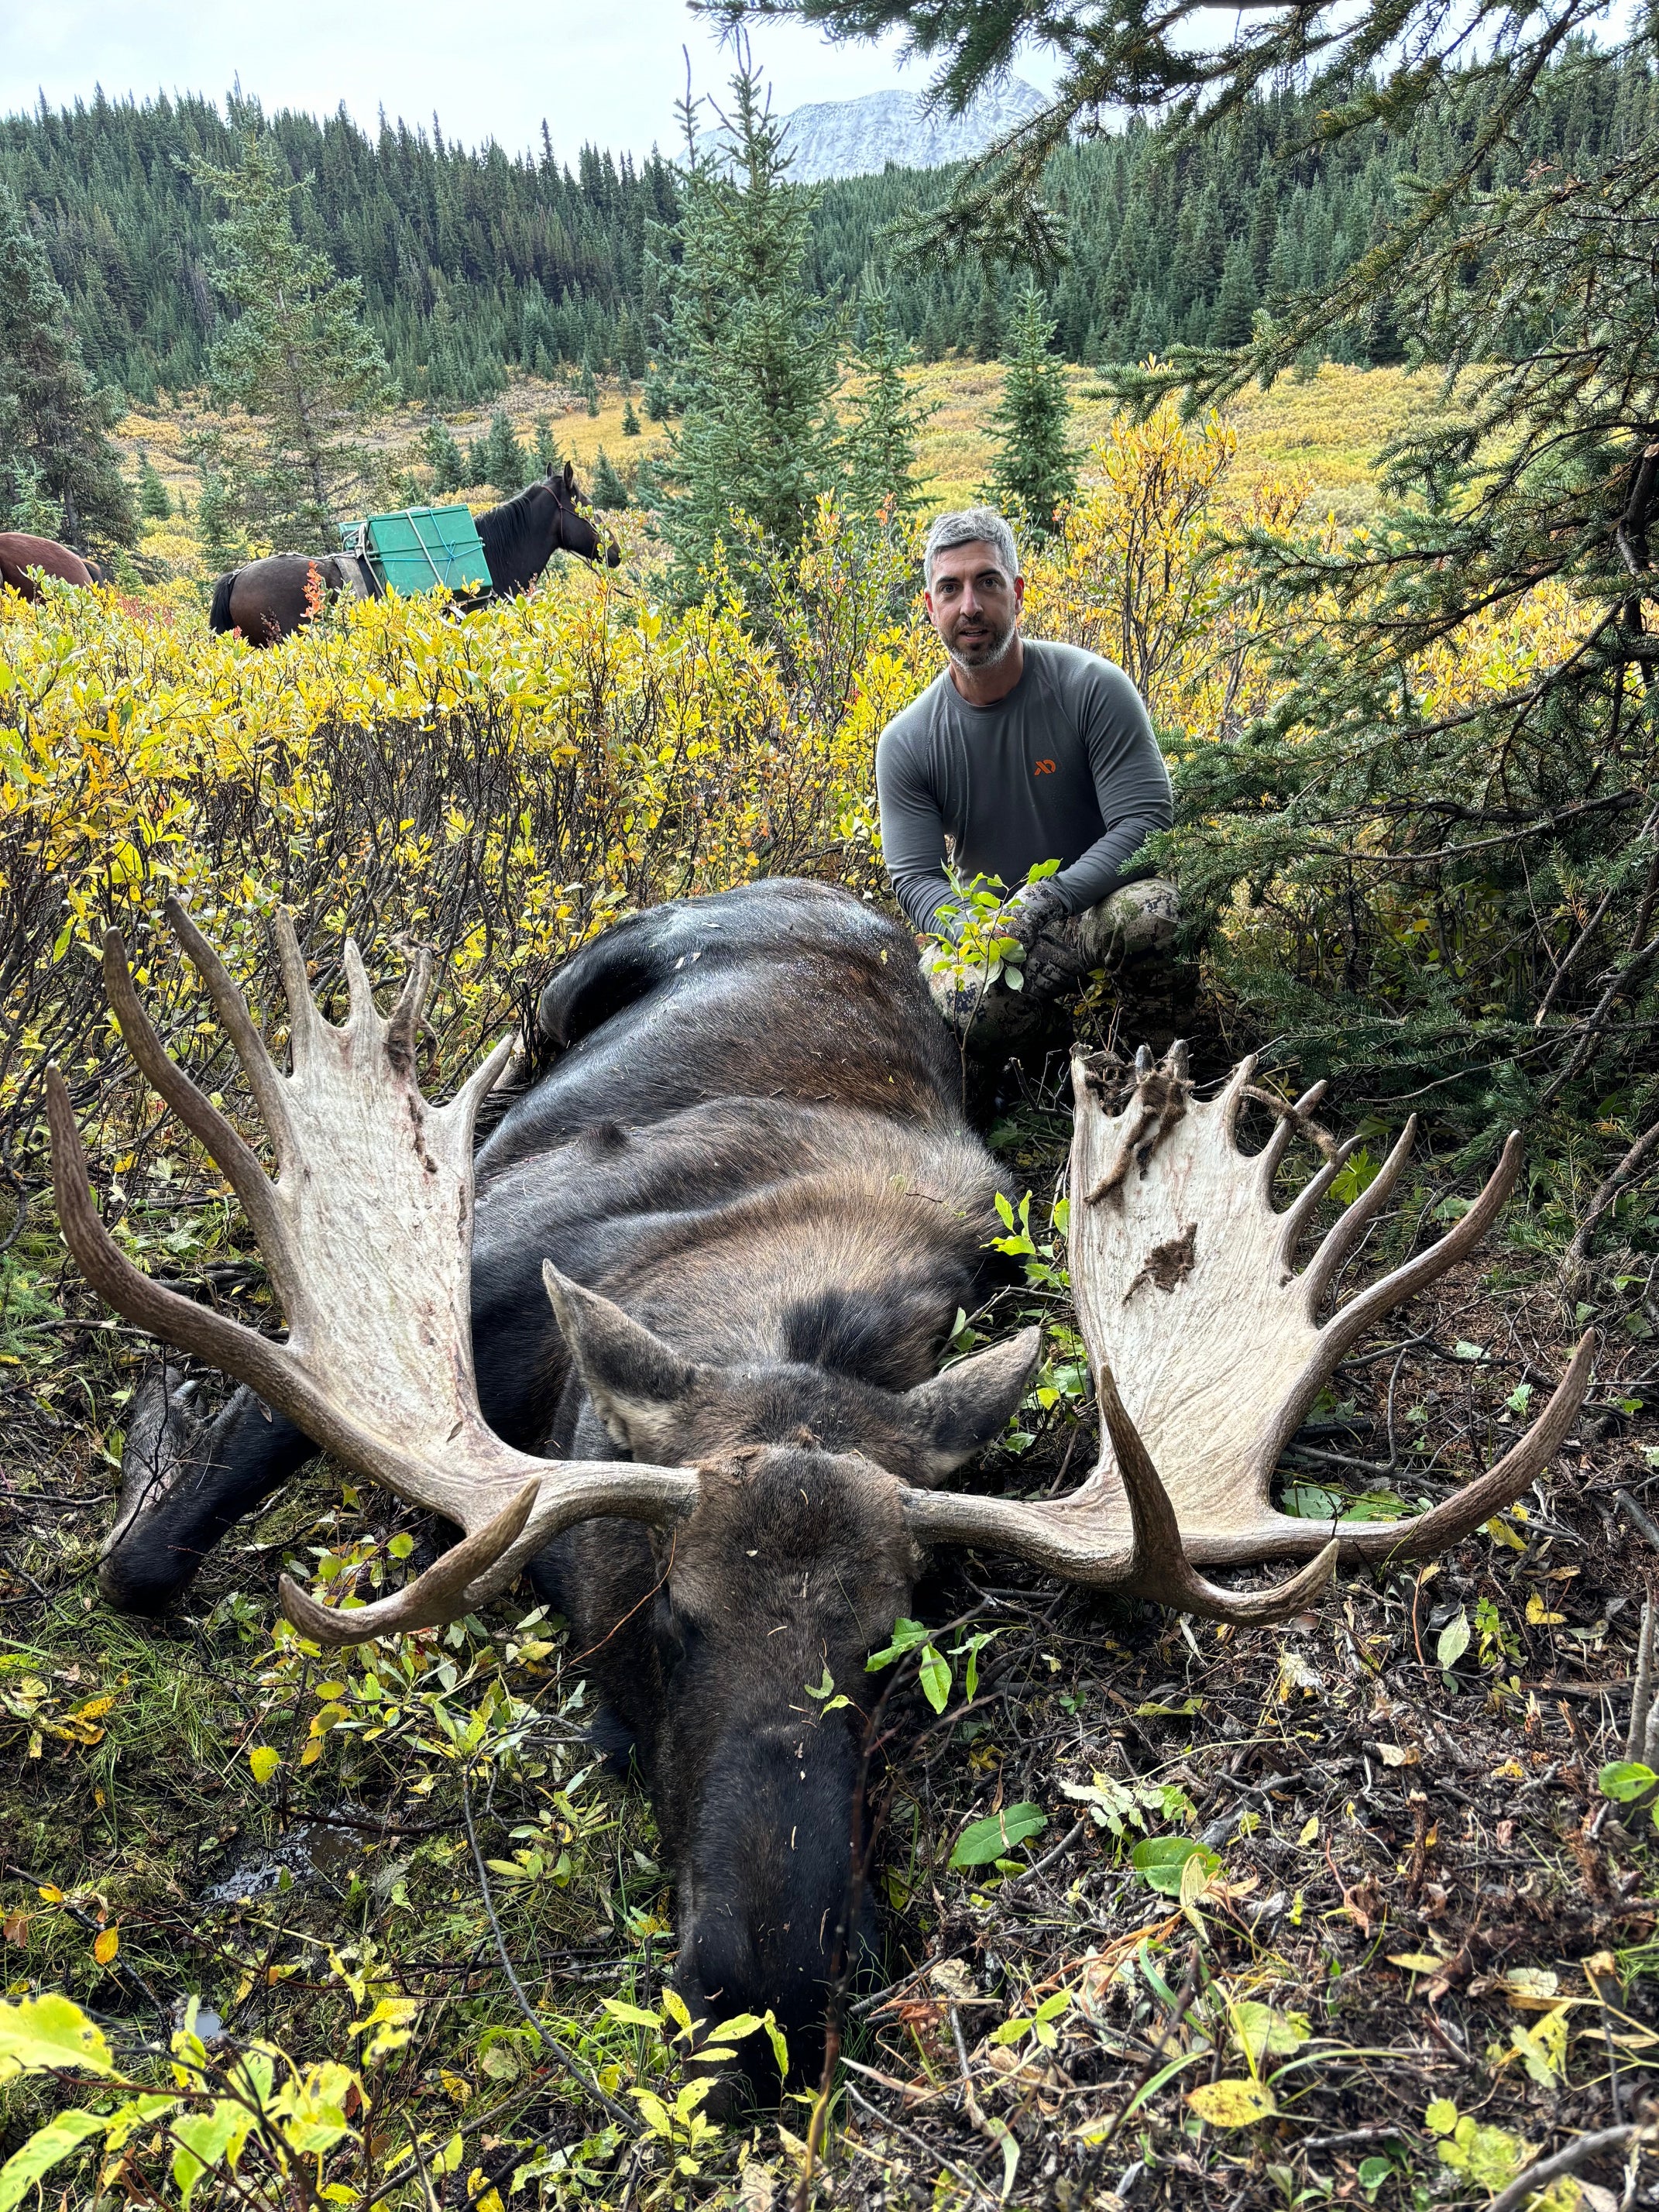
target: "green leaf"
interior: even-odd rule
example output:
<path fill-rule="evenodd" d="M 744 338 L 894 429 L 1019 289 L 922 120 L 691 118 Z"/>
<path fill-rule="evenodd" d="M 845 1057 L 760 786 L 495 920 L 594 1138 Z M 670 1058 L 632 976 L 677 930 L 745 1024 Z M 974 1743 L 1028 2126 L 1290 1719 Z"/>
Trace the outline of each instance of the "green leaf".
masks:
<path fill-rule="evenodd" d="M 1465 1610 L 1460 1607 L 1459 1612 L 1441 1629 L 1436 1645 L 1437 1662 L 1443 1670 L 1449 1671 L 1468 1650 L 1471 1638 L 1471 1627 Z"/>
<path fill-rule="evenodd" d="M 1193 1838 L 1172 1836 L 1148 1838 L 1132 1849 L 1131 1863 L 1149 1886 L 1159 1893 L 1179 1898 L 1182 1893 L 1183 1872 L 1188 1862 L 1196 1857 L 1201 1859 L 1206 1879 L 1220 1869 L 1220 1856 Z"/>
<path fill-rule="evenodd" d="M 834 1680 L 826 1662 L 820 1684 L 816 1686 L 810 1685 L 805 1686 L 806 1695 L 820 1702 L 831 1697 L 835 1688 Z"/>
<path fill-rule="evenodd" d="M 1458 2113 L 1455 2103 L 1449 2100 L 1441 2099 L 1431 2102 L 1425 2111 L 1425 2120 L 1431 2131 L 1438 2136 L 1450 2136 L 1457 2125 Z"/>
<path fill-rule="evenodd" d="M 962 1832 L 948 1862 L 951 1869 L 971 1869 L 990 1864 L 1011 1849 L 1042 1833 L 1048 1825 L 1048 1817 L 1040 1807 L 1028 1802 L 1006 1808 L 1000 1814 L 970 1823 Z"/>
<path fill-rule="evenodd" d="M 882 1650 L 871 1656 L 866 1661 L 866 1671 L 878 1671 L 928 1640 L 929 1632 L 921 1622 L 901 1616 L 894 1624 L 891 1643 Z"/>
<path fill-rule="evenodd" d="M 252 2113 L 233 2100 L 218 2100 L 205 2112 L 192 2114 L 173 2123 L 171 2133 L 177 2146 L 173 2163 L 173 2177 L 180 2191 L 180 2206 L 186 2209 L 202 2176 L 228 2154 L 234 2167 L 252 2124 Z"/>
<path fill-rule="evenodd" d="M 11 2212 L 51 2168 L 70 2155 L 93 2136 L 103 2133 L 110 2117 L 77 2109 L 61 2113 L 35 2132 L 0 2169 L 0 2212 Z"/>
<path fill-rule="evenodd" d="M 930 1644 L 924 1647 L 920 1665 L 919 1678 L 924 1694 L 935 1713 L 943 1713 L 950 1697 L 952 1677 L 949 1662 Z"/>
<path fill-rule="evenodd" d="M 1251 2063 L 1259 2066 L 1264 2057 L 1288 2055 L 1299 2048 L 1310 2039 L 1311 2027 L 1308 2015 L 1293 2012 L 1281 2013 L 1270 2004 L 1256 2001 L 1241 2001 L 1230 2007 L 1236 2033 Z"/>
<path fill-rule="evenodd" d="M 0 2002 L 0 2081 L 20 2075 L 68 2067 L 107 2076 L 117 2070 L 103 2033 L 67 1996 L 50 1991 L 15 2003 Z"/>
<path fill-rule="evenodd" d="M 1471 1362 L 1484 1361 L 1486 1357 L 1486 1347 L 1465 1340 L 1458 1340 L 1453 1348 L 1453 1357 L 1460 1361 Z"/>
<path fill-rule="evenodd" d="M 1604 1765 L 1598 1773 L 1598 1785 L 1604 1796 L 1618 1802 L 1626 1802 L 1641 1796 L 1659 1783 L 1659 1773 L 1642 1762 L 1620 1760 Z"/>
<path fill-rule="evenodd" d="M 1250 2125 L 1273 2116 L 1278 2109 L 1273 2090 L 1267 2084 L 1247 2079 L 1230 2079 L 1198 2086 L 1188 2093 L 1187 2102 L 1200 2118 L 1211 2125 L 1231 2129 Z"/>
<path fill-rule="evenodd" d="M 648 2028 L 661 2034 L 664 2024 L 658 2015 L 617 1998 L 607 1996 L 602 2000 L 603 2008 L 623 2023 Z"/>

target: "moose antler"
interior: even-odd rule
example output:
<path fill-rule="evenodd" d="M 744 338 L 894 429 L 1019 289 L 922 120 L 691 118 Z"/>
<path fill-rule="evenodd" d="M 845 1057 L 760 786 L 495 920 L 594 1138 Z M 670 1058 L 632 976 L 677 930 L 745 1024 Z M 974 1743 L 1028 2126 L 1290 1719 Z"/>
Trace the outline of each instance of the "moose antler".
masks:
<path fill-rule="evenodd" d="M 350 1015 L 337 1030 L 315 1008 L 290 915 L 279 910 L 276 933 L 290 1019 L 291 1073 L 279 1073 L 235 984 L 178 898 L 167 900 L 165 918 L 203 977 L 244 1068 L 276 1156 L 274 1181 L 230 1123 L 170 1059 L 137 999 L 118 931 L 105 937 L 104 979 L 125 1040 L 140 1069 L 227 1175 L 252 1226 L 289 1328 L 285 1343 L 271 1340 L 153 1281 L 124 1257 L 101 1224 L 89 1196 L 88 1164 L 61 1073 L 49 1069 L 47 1099 L 56 1203 L 66 1241 L 94 1289 L 132 1322 L 238 1378 L 355 1469 L 462 1525 L 466 1539 L 396 1595 L 353 1610 L 325 1609 L 283 1577 L 281 1600 L 289 1618 L 307 1637 L 334 1644 L 449 1620 L 504 1586 L 524 1560 L 574 1522 L 601 1513 L 672 1523 L 690 1512 L 698 1496 L 696 1471 L 623 1462 L 548 1462 L 509 1448 L 486 1426 L 477 1402 L 471 1338 L 471 1147 L 475 1109 L 516 1048 L 504 1041 L 447 1106 L 430 1106 L 415 1080 L 416 1039 L 432 966 L 422 951 L 389 1020 L 380 1017 L 356 945 L 344 946 Z"/>
<path fill-rule="evenodd" d="M 1243 1061 L 1213 1103 L 1195 1101 L 1182 1045 L 1156 1066 L 1143 1047 L 1127 1103 L 1109 1113 L 1099 1068 L 1075 1056 L 1070 1265 L 1079 1324 L 1090 1356 L 1106 1430 L 1095 1472 L 1069 1498 L 1035 1503 L 933 1494 L 906 1498 L 907 1515 L 918 1537 L 994 1543 L 1073 1580 L 1127 1584 L 1164 1601 L 1221 1618 L 1269 1619 L 1294 1609 L 1342 1561 L 1427 1555 L 1458 1540 L 1525 1491 L 1566 1435 L 1589 1386 L 1595 1337 L 1586 1333 L 1553 1395 L 1529 1430 L 1494 1467 L 1432 1510 L 1407 1520 L 1340 1528 L 1283 1515 L 1271 1506 L 1271 1481 L 1281 1452 L 1338 1363 L 1364 1330 L 1470 1251 L 1498 1213 L 1520 1171 L 1522 1140 L 1513 1133 L 1485 1190 L 1447 1236 L 1360 1293 L 1322 1324 L 1318 1312 L 1337 1273 L 1394 1188 L 1413 1147 L 1414 1117 L 1366 1189 L 1352 1200 L 1299 1275 L 1292 1261 L 1317 1206 L 1359 1140 L 1339 1146 L 1285 1212 L 1273 1207 L 1273 1180 L 1296 1122 L 1308 1115 L 1325 1086 L 1307 1092 L 1254 1158 L 1237 1151 L 1235 1128 L 1255 1062 Z M 1206 1582 L 1194 1569 L 1314 1553 L 1314 1566 L 1270 1591 L 1241 1596 Z"/>

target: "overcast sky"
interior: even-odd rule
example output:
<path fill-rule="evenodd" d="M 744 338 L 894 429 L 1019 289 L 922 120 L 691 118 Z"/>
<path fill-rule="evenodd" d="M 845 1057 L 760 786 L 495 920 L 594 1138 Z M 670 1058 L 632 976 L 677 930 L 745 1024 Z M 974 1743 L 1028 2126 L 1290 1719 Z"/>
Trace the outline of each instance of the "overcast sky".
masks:
<path fill-rule="evenodd" d="M 221 97 L 237 78 L 270 110 L 283 105 L 329 114 L 341 104 L 370 128 L 379 112 L 428 125 L 435 108 L 446 135 L 473 144 L 493 136 L 511 150 L 532 144 L 545 116 L 558 154 L 572 157 L 583 141 L 638 154 L 676 145 L 672 107 L 684 84 L 682 45 L 690 46 L 695 90 L 720 92 L 732 61 L 680 0 L 506 0 L 470 7 L 452 0 L 346 0 L 344 6 L 278 8 L 249 0 L 0 0 L 0 113 L 32 107 L 42 88 L 52 106 L 88 98 L 99 84 L 109 96 L 186 89 Z M 772 26 L 757 35 L 755 58 L 770 80 L 780 112 L 804 103 L 925 82 L 916 69 L 900 76 L 895 45 L 832 47 L 799 27 Z"/>

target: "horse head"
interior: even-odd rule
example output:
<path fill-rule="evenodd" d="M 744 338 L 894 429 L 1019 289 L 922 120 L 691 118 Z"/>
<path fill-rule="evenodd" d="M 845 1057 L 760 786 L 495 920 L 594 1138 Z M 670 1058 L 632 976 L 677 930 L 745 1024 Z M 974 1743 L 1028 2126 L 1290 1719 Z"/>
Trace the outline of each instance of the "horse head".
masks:
<path fill-rule="evenodd" d="M 599 530 L 591 520 L 578 510 L 585 502 L 575 482 L 573 464 L 567 460 L 562 469 L 551 468 L 544 480 L 558 507 L 557 546 L 595 563 L 601 558 Z M 610 537 L 603 556 L 605 565 L 613 568 L 620 564 L 620 549 L 614 534 Z"/>

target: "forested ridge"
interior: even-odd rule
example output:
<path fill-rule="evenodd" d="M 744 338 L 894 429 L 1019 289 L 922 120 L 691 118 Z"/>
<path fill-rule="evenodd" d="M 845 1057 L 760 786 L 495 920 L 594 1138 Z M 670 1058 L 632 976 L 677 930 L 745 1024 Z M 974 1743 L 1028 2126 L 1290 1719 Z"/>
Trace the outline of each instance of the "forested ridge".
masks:
<path fill-rule="evenodd" d="M 674 168 L 657 154 L 641 165 L 585 145 L 570 165 L 547 130 L 536 155 L 465 148 L 399 122 L 368 134 L 343 113 L 324 121 L 285 111 L 269 119 L 271 135 L 295 177 L 310 180 L 294 204 L 303 239 L 364 285 L 368 319 L 410 396 L 474 402 L 499 391 L 510 368 L 555 375 L 565 365 L 644 371 L 665 304 L 663 232 L 678 209 Z M 1495 94 L 1489 81 L 1453 85 L 1397 132 L 1379 123 L 1321 145 L 1315 103 L 1289 92 L 1250 103 L 1233 123 L 1170 155 L 1163 134 L 1143 125 L 1065 148 L 1051 161 L 1048 191 L 1066 226 L 1070 256 L 1046 285 L 1057 349 L 1085 362 L 1134 361 L 1173 344 L 1241 343 L 1256 310 L 1334 283 L 1381 234 L 1412 178 L 1435 179 L 1473 139 Z M 201 381 L 216 314 L 206 274 L 212 211 L 190 164 L 232 161 L 252 103 L 223 112 L 204 98 L 112 102 L 100 94 L 86 106 L 0 119 L 0 171 L 17 192 L 70 301 L 88 367 L 140 400 Z M 1659 92 L 1645 61 L 1570 55 L 1553 69 L 1486 169 L 1495 189 L 1546 163 L 1566 168 L 1636 147 L 1659 131 Z M 890 226 L 945 202 L 959 172 L 889 170 L 823 187 L 812 219 L 810 275 L 824 295 L 851 299 L 867 265 L 888 261 Z M 1002 349 L 1018 283 L 928 261 L 893 269 L 889 316 L 896 332 L 931 358 L 958 347 L 989 356 Z M 1363 324 L 1330 330 L 1330 358 L 1382 364 L 1403 358 L 1401 337 L 1384 307 Z"/>

